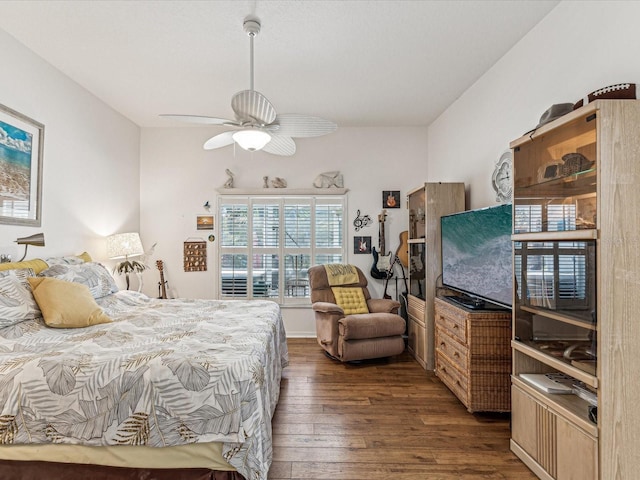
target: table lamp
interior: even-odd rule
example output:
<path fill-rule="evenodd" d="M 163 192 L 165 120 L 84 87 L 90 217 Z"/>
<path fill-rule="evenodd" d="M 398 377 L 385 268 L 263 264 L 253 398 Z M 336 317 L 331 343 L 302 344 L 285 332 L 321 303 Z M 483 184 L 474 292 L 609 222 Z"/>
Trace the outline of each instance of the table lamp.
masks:
<path fill-rule="evenodd" d="M 129 274 L 133 272 L 141 272 L 147 267 L 140 262 L 129 260 L 129 257 L 134 257 L 144 255 L 144 250 L 138 232 L 130 232 L 115 234 L 107 237 L 107 254 L 110 259 L 118 259 L 122 258 L 126 259 L 115 266 L 114 271 L 120 274 L 124 273 L 126 280 L 126 288 L 129 289 L 130 283 Z"/>

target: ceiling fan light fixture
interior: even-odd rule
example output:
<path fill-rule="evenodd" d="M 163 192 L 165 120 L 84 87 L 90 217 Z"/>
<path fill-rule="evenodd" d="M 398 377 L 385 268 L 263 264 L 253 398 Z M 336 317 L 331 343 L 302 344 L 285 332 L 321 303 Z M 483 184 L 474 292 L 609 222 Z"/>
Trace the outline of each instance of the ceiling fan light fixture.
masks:
<path fill-rule="evenodd" d="M 233 140 L 242 148 L 250 152 L 261 150 L 265 145 L 271 141 L 271 135 L 264 131 L 253 129 L 245 129 L 235 132 L 232 136 Z"/>
<path fill-rule="evenodd" d="M 257 17 L 251 15 L 246 17 L 243 26 L 250 39 L 250 63 L 249 88 L 236 93 L 231 100 L 231 107 L 235 115 L 235 120 L 197 115 L 161 115 L 165 117 L 192 123 L 233 127 L 238 130 L 227 130 L 208 139 L 203 146 L 206 151 L 237 144 L 243 149 L 252 152 L 261 150 L 270 154 L 282 156 L 293 156 L 296 152 L 296 145 L 293 138 L 315 137 L 333 133 L 337 128 L 337 124 L 319 117 L 300 114 L 277 114 L 276 110 L 266 97 L 254 89 L 254 39 L 260 31 L 261 25 Z"/>

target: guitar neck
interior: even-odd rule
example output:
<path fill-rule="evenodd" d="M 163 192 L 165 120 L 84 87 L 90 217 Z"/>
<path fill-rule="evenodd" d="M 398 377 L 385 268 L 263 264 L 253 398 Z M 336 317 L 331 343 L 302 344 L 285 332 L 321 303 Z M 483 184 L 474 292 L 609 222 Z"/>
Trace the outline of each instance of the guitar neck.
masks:
<path fill-rule="evenodd" d="M 383 210 L 379 217 L 379 245 L 380 252 L 383 256 L 386 251 L 385 233 L 385 229 L 384 227 L 386 215 L 386 210 Z"/>
<path fill-rule="evenodd" d="M 159 271 L 160 278 L 159 287 L 159 298 L 162 299 L 167 299 L 166 284 L 167 283 L 164 278 L 163 267 L 163 262 L 160 260 L 156 262 L 157 267 Z"/>

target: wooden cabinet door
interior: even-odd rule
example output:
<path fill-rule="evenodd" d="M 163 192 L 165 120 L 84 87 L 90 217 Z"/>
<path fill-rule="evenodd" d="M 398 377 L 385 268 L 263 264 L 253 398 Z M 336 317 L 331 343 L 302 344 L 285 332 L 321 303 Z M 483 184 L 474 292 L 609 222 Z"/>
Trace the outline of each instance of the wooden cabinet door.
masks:
<path fill-rule="evenodd" d="M 594 480 L 598 478 L 598 464 L 597 466 L 598 452 L 597 443 L 596 439 L 588 435 L 560 417 L 556 417 L 558 438 L 557 447 L 557 480 Z"/>
<path fill-rule="evenodd" d="M 413 353 L 416 359 L 421 365 L 424 368 L 426 364 L 425 353 L 425 327 L 411 315 L 409 315 L 408 324 L 408 347 Z"/>
<path fill-rule="evenodd" d="M 538 433 L 537 422 L 537 407 L 538 403 L 531 397 L 516 386 L 512 386 L 512 395 L 511 399 L 512 407 L 512 439 L 535 460 L 538 460 L 537 443 L 537 437 Z"/>

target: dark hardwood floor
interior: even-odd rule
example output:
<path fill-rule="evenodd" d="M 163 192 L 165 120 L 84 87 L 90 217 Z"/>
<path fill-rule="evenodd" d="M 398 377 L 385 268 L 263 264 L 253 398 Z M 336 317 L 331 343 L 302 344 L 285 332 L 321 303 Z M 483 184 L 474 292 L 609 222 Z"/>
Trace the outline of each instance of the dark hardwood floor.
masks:
<path fill-rule="evenodd" d="M 537 478 L 509 450 L 509 416 L 504 414 L 469 414 L 464 407 L 433 373 L 427 373 L 406 353 L 394 359 L 370 361 L 355 365 L 342 364 L 326 357 L 314 339 L 288 339 L 290 365 L 284 370 L 280 399 L 273 421 L 273 461 L 268 480 L 298 479 L 363 480 L 511 479 L 526 480 Z"/>

